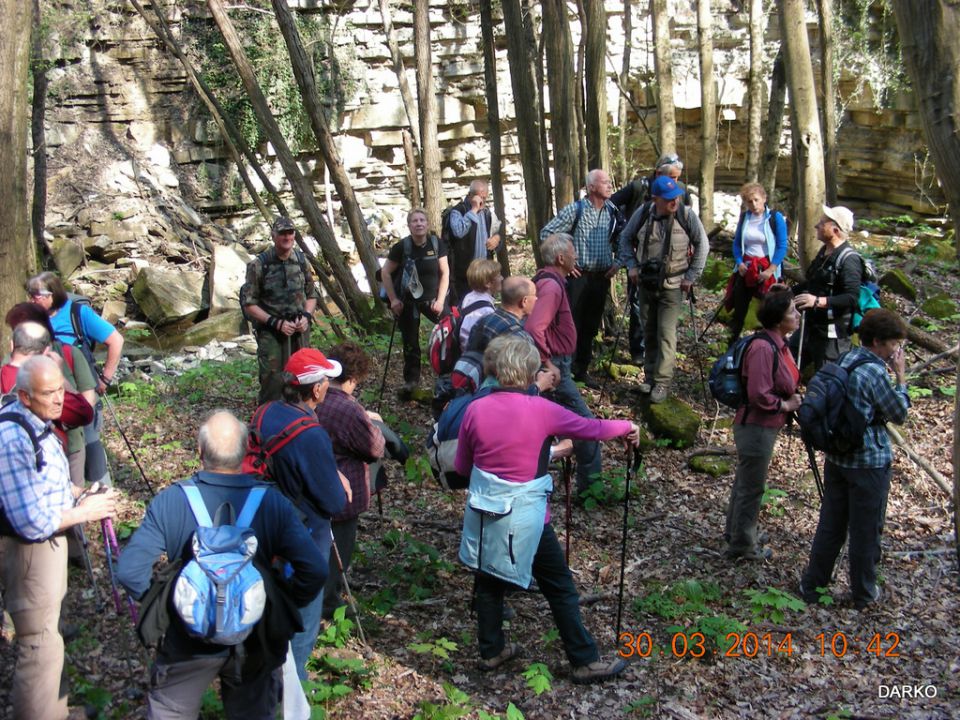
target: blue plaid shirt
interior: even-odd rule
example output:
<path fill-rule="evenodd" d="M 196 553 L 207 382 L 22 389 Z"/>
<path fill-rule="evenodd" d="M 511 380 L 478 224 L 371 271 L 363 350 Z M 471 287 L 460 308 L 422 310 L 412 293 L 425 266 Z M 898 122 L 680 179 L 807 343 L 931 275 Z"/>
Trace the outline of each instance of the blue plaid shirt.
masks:
<path fill-rule="evenodd" d="M 47 424 L 17 401 L 4 408 L 4 412 L 18 413 L 24 416 L 34 429 L 39 439 L 45 466 L 38 472 L 36 466 L 36 458 L 33 445 L 26 431 L 14 422 L 0 422 L 0 502 L 9 522 L 22 537 L 31 540 L 41 540 L 53 536 L 61 525 L 63 510 L 73 507 L 74 500 L 71 490 L 68 463 L 59 440 Z"/>
<path fill-rule="evenodd" d="M 539 235 L 541 242 L 551 235 L 557 233 L 570 233 L 571 228 L 578 260 L 578 267 L 586 271 L 607 271 L 613 264 L 614 259 L 610 241 L 611 228 L 616 226 L 612 219 L 616 207 L 609 201 L 605 201 L 604 206 L 597 210 L 587 198 L 570 204 L 561 209 L 554 218 L 548 222 Z M 578 203 L 582 203 L 583 207 L 581 216 L 574 229 Z"/>
<path fill-rule="evenodd" d="M 499 308 L 492 313 L 484 316 L 472 328 L 466 350 L 469 351 L 484 352 L 489 342 L 500 335 L 511 334 L 519 334 L 533 341 L 523 328 L 522 321 L 506 310 Z"/>
<path fill-rule="evenodd" d="M 827 459 L 836 465 L 849 468 L 882 468 L 893 460 L 889 437 L 882 421 L 900 424 L 905 421 L 910 404 L 906 385 L 892 385 L 886 367 L 877 355 L 862 347 L 855 347 L 838 360 L 843 368 L 851 365 L 855 360 L 866 357 L 872 361 L 860 366 L 849 376 L 847 386 L 847 397 L 853 405 L 870 423 L 865 431 L 863 448 L 845 455 L 828 454 Z M 872 424 L 876 419 L 878 424 Z"/>

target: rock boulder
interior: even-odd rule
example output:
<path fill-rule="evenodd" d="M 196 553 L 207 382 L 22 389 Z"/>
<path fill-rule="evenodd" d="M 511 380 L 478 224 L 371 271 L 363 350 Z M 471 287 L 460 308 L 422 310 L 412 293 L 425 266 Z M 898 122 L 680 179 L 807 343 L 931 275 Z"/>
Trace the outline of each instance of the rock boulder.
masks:
<path fill-rule="evenodd" d="M 181 320 L 195 317 L 205 306 L 203 298 L 204 277 L 202 273 L 191 271 L 167 270 L 151 267 L 144 267 L 139 273 L 131 291 L 134 298 L 141 310 L 155 327 Z"/>

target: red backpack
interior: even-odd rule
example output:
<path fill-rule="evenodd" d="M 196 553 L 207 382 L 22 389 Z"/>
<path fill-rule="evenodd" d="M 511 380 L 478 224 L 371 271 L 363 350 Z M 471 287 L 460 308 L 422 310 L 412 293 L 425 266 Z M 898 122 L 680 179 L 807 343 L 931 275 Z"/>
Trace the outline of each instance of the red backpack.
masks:
<path fill-rule="evenodd" d="M 265 480 L 274 480 L 272 469 L 272 456 L 304 431 L 314 427 L 321 427 L 313 413 L 307 413 L 297 417 L 289 423 L 279 432 L 268 438 L 264 439 L 262 433 L 262 427 L 263 417 L 266 411 L 275 402 L 268 402 L 257 408 L 251 420 L 249 429 L 248 448 L 243 461 L 242 472 L 258 476 Z"/>
<path fill-rule="evenodd" d="M 437 376 L 451 373 L 461 354 L 459 338 L 460 329 L 464 318 L 471 313 L 483 307 L 494 307 L 490 300 L 479 300 L 463 308 L 451 307 L 449 313 L 441 317 L 431 332 L 428 344 L 428 354 L 431 366 Z"/>

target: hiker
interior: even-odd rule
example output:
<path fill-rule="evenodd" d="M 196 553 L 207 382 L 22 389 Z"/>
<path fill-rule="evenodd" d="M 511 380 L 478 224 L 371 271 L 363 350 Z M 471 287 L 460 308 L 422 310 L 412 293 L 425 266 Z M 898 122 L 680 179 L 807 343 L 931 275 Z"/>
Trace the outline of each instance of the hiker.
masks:
<path fill-rule="evenodd" d="M 615 257 L 616 239 L 624 223 L 622 214 L 611 201 L 612 184 L 608 174 L 603 169 L 593 169 L 586 175 L 587 196 L 564 207 L 540 231 L 539 238 L 541 242 L 558 233 L 571 235 L 578 264 L 569 272 L 566 281 L 570 312 L 576 332 L 576 345 L 571 367 L 574 380 L 586 382 L 588 369 L 592 356 L 594 340 L 599 330 L 611 280 L 619 269 Z M 551 264 L 544 259 L 545 266 Z"/>
<path fill-rule="evenodd" d="M 258 487 L 266 490 L 250 524 L 256 539 L 255 565 L 264 579 L 266 598 L 262 616 L 239 650 L 235 646 L 216 644 L 190 635 L 177 610 L 169 608 L 168 623 L 151 672 L 147 716 L 156 720 L 175 720 L 198 717 L 204 692 L 218 676 L 225 717 L 273 720 L 282 688 L 280 669 L 286 656 L 289 640 L 299 620 L 295 607 L 303 607 L 321 592 L 326 571 L 326 560 L 299 519 L 299 511 L 274 486 L 260 484 L 254 476 L 243 473 L 242 466 L 247 447 L 248 428 L 227 410 L 216 410 L 202 423 L 197 438 L 202 469 L 191 478 L 211 519 L 228 506 L 238 515 L 253 491 Z M 163 490 L 151 502 L 140 525 L 119 558 L 117 577 L 133 598 L 142 599 L 151 586 L 152 567 L 162 553 L 172 561 L 192 557 L 193 538 L 198 526 L 182 481 Z M 274 576 L 270 569 L 274 557 L 293 568 L 286 581 Z"/>
<path fill-rule="evenodd" d="M 554 434 L 602 440 L 623 436 L 634 445 L 639 441 L 639 428 L 627 420 L 587 419 L 527 391 L 541 363 L 537 349 L 521 337 L 504 337 L 490 347 L 498 349 L 494 371 L 500 388 L 468 405 L 461 427 L 455 463 L 457 472 L 470 478 L 459 558 L 477 572 L 475 586 L 480 669 L 486 672 L 497 668 L 522 653 L 519 644 L 506 642 L 502 626 L 504 593 L 513 586 L 528 589 L 532 578 L 547 599 L 572 669 L 574 683 L 591 683 L 621 674 L 627 665 L 623 659 L 601 660 L 595 641 L 583 625 L 579 608 L 579 596 L 550 520 L 548 497 L 553 485 L 548 469 L 548 445 Z M 495 519 L 496 507 L 513 507 L 509 514 Z M 509 534 L 511 553 L 507 552 Z"/>
<path fill-rule="evenodd" d="M 782 214 L 768 207 L 766 190 L 758 183 L 748 183 L 742 186 L 740 194 L 744 207 L 738 222 L 733 242 L 734 269 L 725 300 L 727 309 L 733 311 L 729 323 L 730 337 L 728 346 L 733 344 L 740 336 L 752 297 L 761 298 L 781 276 L 781 267 L 787 252 L 787 234 L 786 223 Z"/>
<path fill-rule="evenodd" d="M 113 490 L 88 495 L 77 502 L 82 490 L 70 482 L 68 463 L 59 440 L 50 430 L 51 423 L 62 416 L 65 380 L 57 364 L 51 357 L 37 356 L 26 359 L 18 370 L 16 384 L 17 400 L 4 408 L 4 413 L 16 415 L 27 428 L 11 420 L 0 421 L 0 506 L 3 531 L 0 540 L 0 564 L 3 574 L 5 611 L 11 616 L 16 634 L 18 654 L 11 692 L 14 719 L 63 720 L 68 717 L 66 693 L 60 694 L 64 659 L 64 644 L 59 628 L 61 605 L 67 590 L 67 546 L 63 533 L 71 527 L 115 515 L 116 496 Z"/>
<path fill-rule="evenodd" d="M 403 375 L 404 383 L 399 393 L 406 400 L 419 384 L 421 373 L 421 350 L 419 342 L 420 315 L 426 315 L 433 323 L 437 322 L 444 311 L 450 277 L 448 261 L 448 248 L 442 239 L 428 233 L 428 219 L 424 208 L 415 208 L 408 213 L 407 219 L 410 235 L 392 246 L 382 270 L 382 282 L 390 309 L 396 318 L 402 334 L 404 360 Z M 415 272 L 407 271 L 407 265 L 413 265 Z"/>
<path fill-rule="evenodd" d="M 251 430 L 259 434 L 261 447 L 299 423 L 310 421 L 305 428 L 276 450 L 270 458 L 270 477 L 294 504 L 324 564 L 321 581 L 326 583 L 331 545 L 331 518 L 343 510 L 352 499 L 351 483 L 339 474 L 330 437 L 317 420 L 315 411 L 325 400 L 330 388 L 330 379 L 340 377 L 342 370 L 340 363 L 328 359 L 317 349 L 305 348 L 293 353 L 284 368 L 283 400 L 270 402 L 258 408 L 251 423 Z M 301 609 L 304 630 L 293 637 L 292 647 L 298 673 L 302 681 L 306 679 L 306 663 L 312 654 L 321 625 L 323 601 L 322 586 L 321 592 Z"/>
<path fill-rule="evenodd" d="M 806 280 L 793 287 L 797 309 L 808 314 L 803 323 L 804 331 L 802 341 L 803 358 L 798 358 L 802 365 L 812 362 L 816 370 L 826 362 L 834 360 L 852 347 L 850 339 L 853 313 L 858 307 L 863 263 L 856 252 L 844 252 L 849 246 L 848 237 L 854 226 L 854 214 L 844 206 L 830 207 L 823 205 L 823 214 L 816 225 L 817 237 L 823 245 L 806 270 Z M 801 334 L 796 333 L 791 340 L 791 348 L 796 358 L 800 350 Z M 844 257 L 840 267 L 836 267 L 842 253 Z"/>
<path fill-rule="evenodd" d="M 500 294 L 503 280 L 499 263 L 493 260 L 480 259 L 472 261 L 467 271 L 467 275 L 470 291 L 463 296 L 460 304 L 461 316 L 459 339 L 461 350 L 467 348 L 471 330 L 481 319 L 495 311 L 495 296 Z M 468 314 L 466 310 L 472 306 L 474 307 Z"/>
<path fill-rule="evenodd" d="M 477 259 L 492 260 L 500 243 L 499 229 L 501 224 L 495 213 L 487 205 L 489 194 L 489 186 L 486 180 L 478 179 L 471 182 L 465 199 L 450 209 L 447 219 L 449 226 L 449 259 L 451 266 L 453 301 L 462 306 L 467 305 L 466 296 L 472 288 L 468 276 L 469 265 Z"/>
<path fill-rule="evenodd" d="M 799 314 L 794 305 L 792 294 L 785 286 L 779 285 L 770 290 L 762 300 L 757 316 L 763 328 L 746 348 L 741 365 L 741 383 L 746 395 L 735 415 L 733 429 L 738 461 L 727 510 L 725 531 L 726 557 L 753 560 L 770 559 L 773 555 L 772 550 L 761 542 L 757 524 L 769 466 L 778 434 L 790 415 L 800 406 L 801 398 L 797 393 L 799 374 L 785 339 L 799 327 Z"/>
<path fill-rule="evenodd" d="M 271 228 L 272 247 L 258 255 L 247 265 L 245 282 L 240 291 L 240 304 L 245 316 L 251 321 L 256 339 L 260 390 L 258 396 L 258 405 L 281 397 L 283 385 L 283 369 L 292 354 L 310 345 L 310 327 L 317 304 L 321 299 L 313 274 L 302 251 L 296 247 L 296 231 L 293 223 L 287 216 L 275 218 Z"/>
<path fill-rule="evenodd" d="M 360 346 L 352 342 L 345 342 L 331 348 L 327 354 L 328 361 L 339 364 L 341 371 L 337 376 L 329 378 L 329 388 L 323 401 L 313 409 L 319 423 L 329 435 L 338 469 L 349 481 L 353 496 L 342 509 L 332 517 L 331 524 L 334 539 L 344 571 L 349 568 L 356 540 L 359 515 L 369 508 L 371 496 L 368 464 L 382 458 L 385 452 L 385 437 L 372 420 L 382 420 L 379 415 L 365 410 L 353 395 L 357 387 L 370 373 L 370 359 Z M 329 571 L 323 593 L 323 617 L 329 619 L 341 604 L 342 574 L 332 551 L 330 555 Z"/>
<path fill-rule="evenodd" d="M 691 196 L 684 183 L 679 180 L 685 165 L 676 153 L 667 153 L 659 158 L 651 175 L 637 178 L 613 194 L 610 199 L 623 213 L 627 223 L 641 206 L 651 200 L 650 188 L 657 177 L 666 176 L 674 180 L 684 190 L 683 204 L 689 208 L 692 203 Z M 638 282 L 630 282 L 628 277 L 628 296 L 629 312 L 628 335 L 629 350 L 633 364 L 641 366 L 644 360 L 645 348 L 644 330 Z"/>
<path fill-rule="evenodd" d="M 628 278 L 640 285 L 640 302 L 643 309 L 646 352 L 644 362 L 644 381 L 639 387 L 640 393 L 649 394 L 651 403 L 661 403 L 669 396 L 676 367 L 677 321 L 682 311 L 685 298 L 691 297 L 693 287 L 703 271 L 709 249 L 709 244 L 702 225 L 694 212 L 679 203 L 684 191 L 671 177 L 659 176 L 651 186 L 653 200 L 644 212 L 636 212 L 620 236 L 619 257 L 628 270 Z"/>
<path fill-rule="evenodd" d="M 892 454 L 890 442 L 884 423 L 904 424 L 910 405 L 906 384 L 904 342 L 907 336 L 906 325 L 899 315 L 884 309 L 875 309 L 866 313 L 859 329 L 860 345 L 839 358 L 840 367 L 847 367 L 861 359 L 868 360 L 852 370 L 847 380 L 847 399 L 868 423 L 861 448 L 842 455 L 827 453 L 824 466 L 822 503 L 808 563 L 800 582 L 800 595 L 806 603 L 818 602 L 820 588 L 829 586 L 836 561 L 844 544 L 848 538 L 849 581 L 854 607 L 861 610 L 879 601 L 881 594 L 876 568 L 881 552 L 880 541 L 892 474 Z M 897 382 L 892 387 L 887 368 L 893 371 Z"/>
<path fill-rule="evenodd" d="M 572 318 L 570 303 L 564 285 L 564 279 L 574 272 L 577 266 L 578 255 L 570 235 L 564 232 L 550 236 L 541 243 L 541 256 L 545 266 L 534 276 L 538 299 L 524 326 L 539 351 L 542 363 L 547 369 L 559 374 L 559 381 L 548 397 L 584 418 L 593 419 L 593 415 L 583 399 L 571 373 L 572 356 L 577 346 L 577 331 Z M 578 495 L 582 495 L 599 476 L 602 469 L 602 457 L 599 444 L 590 439 L 581 439 L 574 443 L 577 466 L 576 486 Z M 599 308 L 594 308 L 594 313 L 600 313 Z"/>
<path fill-rule="evenodd" d="M 97 377 L 97 393 L 103 395 L 109 385 L 114 382 L 124 343 L 123 337 L 112 325 L 97 314 L 87 302 L 68 296 L 60 278 L 52 272 L 44 272 L 27 280 L 26 289 L 31 301 L 46 311 L 56 339 L 79 350 L 87 360 L 90 367 Z M 98 398 L 94 404 L 94 421 L 84 426 L 85 455 L 84 460 L 84 475 L 88 483 L 98 482 L 105 486 L 112 486 L 112 481 L 107 457 L 101 438 L 103 419 L 103 404 Z M 102 370 L 98 371 L 92 353 L 92 346 L 102 342 L 106 347 L 106 357 Z"/>
<path fill-rule="evenodd" d="M 466 347 L 467 351 L 483 353 L 491 340 L 503 334 L 514 333 L 527 335 L 524 329 L 524 322 L 534 308 L 537 299 L 536 286 L 532 280 L 521 276 L 512 276 L 503 280 L 500 292 L 501 300 L 500 307 L 480 319 L 471 329 Z"/>

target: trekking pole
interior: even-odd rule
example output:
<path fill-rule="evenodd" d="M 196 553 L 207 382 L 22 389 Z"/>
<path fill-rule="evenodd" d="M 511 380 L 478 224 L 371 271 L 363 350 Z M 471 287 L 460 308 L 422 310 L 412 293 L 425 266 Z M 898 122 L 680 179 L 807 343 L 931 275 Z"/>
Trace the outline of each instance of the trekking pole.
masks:
<path fill-rule="evenodd" d="M 628 457 L 626 470 L 622 530 L 620 573 L 618 593 L 618 602 L 616 626 L 616 637 L 618 643 L 620 637 L 622 616 L 625 573 L 626 551 L 630 487 L 631 477 L 634 472 L 638 471 L 642 460 L 642 455 L 639 445 L 633 449 L 632 457 Z"/>
<path fill-rule="evenodd" d="M 101 525 L 114 602 L 117 613 L 122 615 L 122 604 L 120 598 L 119 584 L 116 577 L 116 571 L 114 565 L 114 560 L 119 560 L 120 552 L 116 534 L 110 518 L 101 519 Z M 136 626 L 138 619 L 137 611 L 132 599 L 127 595 L 127 604 L 132 622 Z"/>
<path fill-rule="evenodd" d="M 120 423 L 112 403 L 106 393 L 101 396 L 110 413 L 123 440 L 151 496 L 155 496 L 156 492 L 146 475 L 133 447 Z"/>
<path fill-rule="evenodd" d="M 391 313 L 393 316 L 393 324 L 388 347 L 388 351 L 385 363 L 383 375 L 380 387 L 377 405 L 377 412 L 380 412 L 386 380 L 390 362 L 394 340 L 398 322 L 398 315 Z"/>
<path fill-rule="evenodd" d="M 564 480 L 566 497 L 565 506 L 565 523 L 566 527 L 565 550 L 566 562 L 569 567 L 570 547 L 571 505 L 572 507 L 571 490 L 572 464 L 569 457 L 562 458 L 562 472 Z"/>
<path fill-rule="evenodd" d="M 72 527 L 75 536 L 81 547 L 81 553 L 85 568 L 89 577 L 94 596 L 96 611 L 98 615 L 102 613 L 104 608 L 103 599 L 94 574 L 88 550 L 89 542 L 84 531 L 83 526 L 78 524 Z"/>
<path fill-rule="evenodd" d="M 695 302 L 695 298 L 692 286 L 691 286 L 688 297 L 689 301 L 691 324 L 691 329 L 694 341 L 694 346 L 699 374 L 705 409 L 708 405 L 708 397 L 706 387 L 706 383 L 703 368 L 703 360 L 699 342 L 697 336 L 694 306 Z"/>
<path fill-rule="evenodd" d="M 798 370 L 802 375 L 803 370 L 802 359 L 802 355 L 804 340 L 806 311 L 800 311 L 800 324 L 799 328 L 800 336 L 796 363 Z"/>
<path fill-rule="evenodd" d="M 336 541 L 331 527 L 331 549 L 345 589 L 349 605 L 354 614 L 354 619 L 356 623 L 361 643 L 366 646 L 367 644 L 360 622 L 360 613 L 354 597 L 350 589 L 342 559 L 338 549 Z"/>
<path fill-rule="evenodd" d="M 815 454 L 813 447 L 809 443 L 804 442 L 808 457 L 808 459 L 817 487 L 819 497 L 822 504 L 823 498 L 823 484 L 818 463 Z"/>
<path fill-rule="evenodd" d="M 721 303 L 713 313 L 710 318 L 707 324 L 698 338 L 698 342 L 702 341 L 706 335 L 708 331 L 712 326 L 718 318 L 720 313 L 724 306 L 724 304 L 721 300 Z"/>

